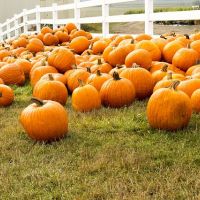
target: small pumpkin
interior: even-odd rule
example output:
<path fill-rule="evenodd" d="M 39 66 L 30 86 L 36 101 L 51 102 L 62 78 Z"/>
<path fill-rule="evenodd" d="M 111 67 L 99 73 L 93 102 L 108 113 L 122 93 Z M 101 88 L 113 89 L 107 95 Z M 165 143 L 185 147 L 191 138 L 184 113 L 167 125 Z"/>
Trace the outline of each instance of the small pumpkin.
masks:
<path fill-rule="evenodd" d="M 102 72 L 99 70 L 97 70 L 96 74 L 92 74 L 88 77 L 87 82 L 89 84 L 93 86 L 94 86 L 99 92 L 104 82 L 112 78 L 112 76 L 108 74 L 104 73 L 100 73 Z"/>
<path fill-rule="evenodd" d="M 80 81 L 79 86 L 73 91 L 72 96 L 72 106 L 76 111 L 83 112 L 88 112 L 101 107 L 101 101 L 99 93 L 95 87 L 89 84 L 84 85 L 82 82 L 83 81 Z"/>
<path fill-rule="evenodd" d="M 0 106 L 7 106 L 11 105 L 14 100 L 14 93 L 12 89 L 8 86 L 1 84 L 0 85 Z"/>
<path fill-rule="evenodd" d="M 34 38 L 30 40 L 27 46 L 27 49 L 31 52 L 32 52 L 36 53 L 44 50 L 44 46 L 42 41 L 36 38 Z"/>
<path fill-rule="evenodd" d="M 135 88 L 131 81 L 127 79 L 123 78 L 120 78 L 118 73 L 116 72 L 113 73 L 113 78 L 106 81 L 102 86 L 100 91 L 101 101 L 104 106 L 114 108 L 119 108 L 124 106 L 128 106 L 134 101 L 135 97 Z"/>
<path fill-rule="evenodd" d="M 199 113 L 200 111 L 200 102 L 199 104 L 200 100 L 200 89 L 198 89 L 194 91 L 191 97 L 191 101 L 192 109 L 194 112 Z"/>

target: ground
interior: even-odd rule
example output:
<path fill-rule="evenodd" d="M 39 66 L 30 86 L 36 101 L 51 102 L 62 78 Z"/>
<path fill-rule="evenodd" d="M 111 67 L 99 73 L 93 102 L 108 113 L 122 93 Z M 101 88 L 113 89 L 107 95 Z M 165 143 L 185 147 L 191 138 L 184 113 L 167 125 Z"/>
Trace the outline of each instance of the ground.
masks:
<path fill-rule="evenodd" d="M 148 124 L 145 113 L 147 101 L 135 101 L 129 108 L 115 109 L 102 108 L 91 113 L 78 113 L 72 110 L 69 97 L 66 107 L 69 114 L 69 135 L 62 140 L 49 144 L 36 143 L 27 137 L 18 120 L 20 113 L 26 106 L 30 104 L 31 90 L 30 86 L 26 85 L 25 87 L 14 87 L 16 96 L 14 104 L 10 107 L 0 109 L 0 185 L 1 183 L 0 192 L 1 199 L 39 199 L 96 200 L 111 200 L 174 199 L 200 199 L 200 138 L 199 134 L 200 124 L 200 115 L 193 115 L 188 128 L 177 132 L 168 132 L 151 129 Z"/>

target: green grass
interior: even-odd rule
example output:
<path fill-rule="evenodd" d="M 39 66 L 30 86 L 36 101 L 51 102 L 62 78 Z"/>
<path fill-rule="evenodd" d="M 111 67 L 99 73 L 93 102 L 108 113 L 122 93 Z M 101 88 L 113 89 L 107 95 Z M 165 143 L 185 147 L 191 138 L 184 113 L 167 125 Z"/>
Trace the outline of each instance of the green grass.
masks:
<path fill-rule="evenodd" d="M 36 143 L 28 138 L 18 121 L 18 117 L 23 109 L 30 104 L 31 90 L 30 86 L 27 85 L 21 88 L 15 86 L 15 101 L 11 107 L 5 108 L 0 108 L 0 199 L 36 199 L 47 200 L 51 199 L 78 200 L 120 200 L 165 199 L 169 200 L 196 199 L 200 198 L 200 120 L 200 116 L 194 114 L 188 128 L 175 133 L 156 130 L 151 129 L 147 122 L 145 112 L 147 101 L 136 101 L 129 108 L 116 109 L 100 108 L 102 109 L 89 113 L 78 113 L 73 111 L 69 98 L 66 108 L 69 114 L 69 135 L 62 140 L 49 144 Z"/>

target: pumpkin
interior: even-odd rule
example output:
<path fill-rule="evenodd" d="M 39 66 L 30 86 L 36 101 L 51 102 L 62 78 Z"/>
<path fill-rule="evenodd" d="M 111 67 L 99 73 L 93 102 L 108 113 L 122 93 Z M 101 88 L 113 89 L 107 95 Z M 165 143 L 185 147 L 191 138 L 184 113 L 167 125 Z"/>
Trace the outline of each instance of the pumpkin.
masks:
<path fill-rule="evenodd" d="M 31 52 L 32 52 L 36 53 L 44 50 L 44 46 L 42 41 L 36 38 L 34 38 L 30 40 L 27 46 L 27 49 Z"/>
<path fill-rule="evenodd" d="M 43 42 L 46 46 L 57 45 L 59 42 L 59 40 L 57 36 L 51 33 L 46 33 L 48 34 L 45 34 L 43 38 Z"/>
<path fill-rule="evenodd" d="M 26 77 L 29 77 L 30 72 L 32 68 L 32 65 L 30 61 L 26 59 L 17 59 L 15 63 L 22 69 Z"/>
<path fill-rule="evenodd" d="M 139 49 L 135 50 L 128 54 L 125 60 L 125 65 L 128 67 L 133 67 L 131 66 L 135 63 L 146 69 L 149 69 L 151 66 L 152 59 L 150 54 L 147 50 L 143 49 Z"/>
<path fill-rule="evenodd" d="M 101 107 L 101 101 L 99 93 L 95 87 L 91 85 L 87 84 L 85 85 L 80 82 L 78 87 L 73 91 L 72 96 L 72 106 L 76 111 L 83 112 L 88 112 L 94 110 L 92 109 L 97 109 Z"/>
<path fill-rule="evenodd" d="M 167 75 L 168 65 L 165 65 L 162 67 L 163 68 L 152 73 L 152 76 L 155 83 L 156 83 L 161 80 Z"/>
<path fill-rule="evenodd" d="M 102 54 L 105 49 L 108 45 L 109 43 L 104 40 L 99 40 L 95 42 L 94 42 L 92 46 L 92 50 L 94 54 Z"/>
<path fill-rule="evenodd" d="M 17 65 L 13 63 L 14 64 L 8 64 L 0 68 L 0 77 L 4 82 L 4 83 L 8 85 L 12 85 L 15 84 L 20 86 L 24 84 L 25 80 L 25 76 L 23 70 Z"/>
<path fill-rule="evenodd" d="M 12 89 L 8 86 L 1 84 L 0 85 L 0 106 L 7 106 L 11 105 L 14 99 L 14 93 Z"/>
<path fill-rule="evenodd" d="M 195 90 L 196 90 L 200 88 L 200 79 L 194 79 L 192 78 L 187 80 L 181 81 L 182 82 L 178 85 L 177 89 L 182 91 L 188 95 L 190 98 L 192 94 Z"/>
<path fill-rule="evenodd" d="M 31 84 L 33 88 L 38 81 L 39 81 L 42 76 L 48 73 L 58 73 L 58 72 L 54 67 L 50 66 L 40 66 L 42 67 L 35 68 L 31 73 Z"/>
<path fill-rule="evenodd" d="M 116 72 L 120 75 L 122 71 L 126 69 L 126 66 L 124 65 L 116 65 L 116 67 L 112 69 L 109 73 L 112 77 L 113 75 L 113 73 Z"/>
<path fill-rule="evenodd" d="M 150 54 L 153 61 L 160 61 L 161 59 L 161 52 L 158 46 L 151 41 L 149 40 L 143 40 L 141 41 L 137 43 L 136 42 L 135 49 L 143 49 L 147 50 Z"/>
<path fill-rule="evenodd" d="M 31 139 L 38 141 L 53 141 L 61 138 L 65 136 L 68 132 L 68 114 L 64 107 L 60 104 L 57 102 L 49 100 L 43 100 L 45 101 L 39 100 L 34 98 L 35 103 L 32 104 L 25 108 L 22 112 L 20 116 L 20 121 L 26 132 Z"/>
<path fill-rule="evenodd" d="M 49 80 L 49 75 L 53 77 L 54 80 L 59 81 L 65 85 L 67 84 L 67 77 L 64 77 L 66 76 L 60 73 L 48 73 L 44 75 L 39 79 L 42 80 Z"/>
<path fill-rule="evenodd" d="M 131 81 L 133 84 L 135 88 L 136 98 L 141 99 L 143 99 L 150 96 L 152 93 L 154 85 L 154 81 L 152 76 L 150 72 L 145 69 L 140 67 L 136 65 L 131 68 L 128 68 L 124 70 L 120 73 L 120 77 L 125 78 Z"/>
<path fill-rule="evenodd" d="M 169 63 L 173 63 L 172 62 L 173 57 L 178 50 L 184 47 L 182 43 L 178 41 L 171 41 L 173 42 L 169 42 L 168 45 L 167 43 L 163 49 L 163 53 L 162 51 L 164 59 L 164 60 Z"/>
<path fill-rule="evenodd" d="M 57 37 L 59 41 L 59 43 L 63 43 L 69 41 L 69 36 L 67 32 L 65 31 L 57 31 L 55 34 L 56 38 Z"/>
<path fill-rule="evenodd" d="M 0 50 L 0 59 L 1 61 L 6 57 L 11 55 L 11 52 L 7 49 L 2 49 L 4 50 Z"/>
<path fill-rule="evenodd" d="M 151 39 L 152 42 L 157 45 L 161 52 L 162 52 L 165 46 L 168 42 L 166 39 L 162 38 L 155 38 Z"/>
<path fill-rule="evenodd" d="M 49 54 L 48 61 L 49 65 L 50 65 L 56 68 L 59 72 L 64 73 L 68 70 L 71 69 L 72 69 L 72 67 L 75 63 L 75 57 L 73 53 L 69 50 L 63 47 L 59 47 L 55 49 Z"/>
<path fill-rule="evenodd" d="M 107 62 L 102 63 L 101 59 L 98 59 L 98 63 L 92 66 L 91 67 L 91 71 L 92 73 L 96 73 L 98 70 L 103 73 L 108 73 L 112 70 L 112 66 L 110 64 L 106 63 Z"/>
<path fill-rule="evenodd" d="M 64 84 L 59 81 L 54 80 L 52 74 L 48 74 L 49 79 L 47 80 L 42 80 L 38 81 L 34 88 L 33 92 L 33 96 L 42 100 L 49 100 L 56 101 L 63 105 L 65 105 L 68 97 L 68 92 Z"/>
<path fill-rule="evenodd" d="M 172 62 L 173 65 L 178 68 L 184 71 L 187 71 L 189 68 L 197 63 L 199 56 L 197 52 L 195 50 L 186 48 L 182 48 L 178 50 L 173 57 Z"/>
<path fill-rule="evenodd" d="M 125 63 L 126 56 L 130 53 L 130 49 L 127 49 L 126 46 L 116 47 L 115 47 L 108 45 L 110 46 L 106 47 L 103 53 L 103 57 L 105 61 L 109 63 L 111 65 L 115 67 L 117 64 L 121 65 Z"/>
<path fill-rule="evenodd" d="M 88 48 L 90 44 L 89 40 L 85 37 L 84 36 L 81 36 L 77 37 L 73 39 L 72 40 L 69 45 L 70 50 L 71 49 L 73 49 L 74 52 L 79 54 L 83 53 L 87 48 L 88 50 Z"/>
<path fill-rule="evenodd" d="M 68 88 L 72 93 L 79 85 L 79 80 L 83 81 L 85 83 L 90 75 L 90 70 L 88 67 L 87 71 L 83 69 L 77 69 L 68 76 L 67 85 L 68 83 Z"/>
<path fill-rule="evenodd" d="M 124 78 L 120 78 L 118 73 L 116 72 L 113 73 L 113 78 L 106 81 L 102 86 L 100 91 L 101 101 L 104 106 L 114 108 L 119 108 L 124 106 L 128 106 L 134 101 L 135 97 L 135 90 L 134 86 L 130 80 Z"/>
<path fill-rule="evenodd" d="M 2 80 L 0 77 L 0 84 L 4 84 L 3 78 Z"/>
<path fill-rule="evenodd" d="M 179 82 L 175 81 L 171 87 L 169 88 L 162 88 L 155 91 L 150 98 L 148 102 L 147 109 L 147 118 L 149 123 L 152 128 L 161 129 L 171 131 L 175 131 L 179 129 L 181 129 L 187 126 L 191 117 L 192 111 L 192 109 L 190 99 L 184 92 L 176 90 L 177 85 Z"/>
<path fill-rule="evenodd" d="M 136 36 L 135 39 L 137 42 L 144 40 L 151 40 L 152 38 L 150 35 L 146 34 L 140 34 Z"/>
<path fill-rule="evenodd" d="M 53 33 L 53 31 L 50 27 L 46 26 L 45 26 L 41 29 L 41 33 L 44 35 L 48 33 Z"/>
<path fill-rule="evenodd" d="M 199 57 L 198 57 L 200 60 L 200 40 L 198 40 L 191 42 L 190 47 L 190 48 L 196 51 L 197 52 L 198 52 Z"/>
<path fill-rule="evenodd" d="M 64 29 L 68 31 L 68 33 L 70 33 L 72 32 L 70 31 L 77 30 L 77 28 L 75 24 L 73 23 L 67 23 L 64 28 Z"/>
<path fill-rule="evenodd" d="M 88 77 L 87 82 L 89 84 L 93 86 L 94 86 L 99 92 L 104 82 L 112 78 L 112 76 L 108 74 L 104 73 L 100 73 L 102 72 L 99 70 L 97 70 L 96 74 L 92 74 Z"/>
<path fill-rule="evenodd" d="M 200 103 L 199 105 L 200 99 L 200 89 L 198 89 L 194 91 L 191 97 L 191 101 L 192 109 L 194 112 L 199 113 L 200 111 Z"/>

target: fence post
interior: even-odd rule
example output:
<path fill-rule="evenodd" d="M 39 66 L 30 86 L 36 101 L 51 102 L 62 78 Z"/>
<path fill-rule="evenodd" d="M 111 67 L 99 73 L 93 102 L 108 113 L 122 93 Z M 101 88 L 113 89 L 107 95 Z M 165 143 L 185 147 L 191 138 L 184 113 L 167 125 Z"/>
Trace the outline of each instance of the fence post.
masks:
<path fill-rule="evenodd" d="M 9 39 L 11 35 L 10 30 L 10 24 L 9 20 L 11 19 L 7 19 L 7 31 L 6 29 L 7 35 L 8 40 Z"/>
<path fill-rule="evenodd" d="M 40 9 L 40 5 L 37 5 L 36 8 L 36 29 L 37 33 L 39 33 L 41 29 L 41 20 Z"/>
<path fill-rule="evenodd" d="M 80 8 L 78 6 L 80 2 L 80 0 L 74 0 L 74 13 L 75 23 L 78 29 L 82 28 L 81 27 L 79 20 L 80 18 Z"/>
<path fill-rule="evenodd" d="M 153 0 L 145 0 L 145 33 L 148 34 L 153 35 L 153 20 L 152 22 L 151 17 L 154 11 L 153 8 Z"/>
<path fill-rule="evenodd" d="M 102 29 L 103 37 L 107 37 L 109 34 L 109 22 L 107 22 L 109 15 L 109 4 L 106 3 L 106 0 L 102 0 Z"/>
<path fill-rule="evenodd" d="M 2 36 L 3 33 L 2 24 L 0 24 L 0 41 L 3 41 L 3 34 Z"/>
<path fill-rule="evenodd" d="M 23 9 L 23 24 L 24 28 L 24 32 L 26 35 L 28 31 L 28 27 L 27 20 L 28 22 L 27 10 L 25 9 Z"/>
<path fill-rule="evenodd" d="M 58 14 L 57 7 L 57 3 L 53 3 L 52 5 L 53 9 L 52 18 L 53 16 L 53 29 L 55 29 L 59 26 L 57 24 Z"/>
<path fill-rule="evenodd" d="M 19 35 L 19 31 L 18 22 L 18 17 L 15 13 L 14 18 L 16 19 L 14 20 L 15 32 L 15 37 Z"/>

